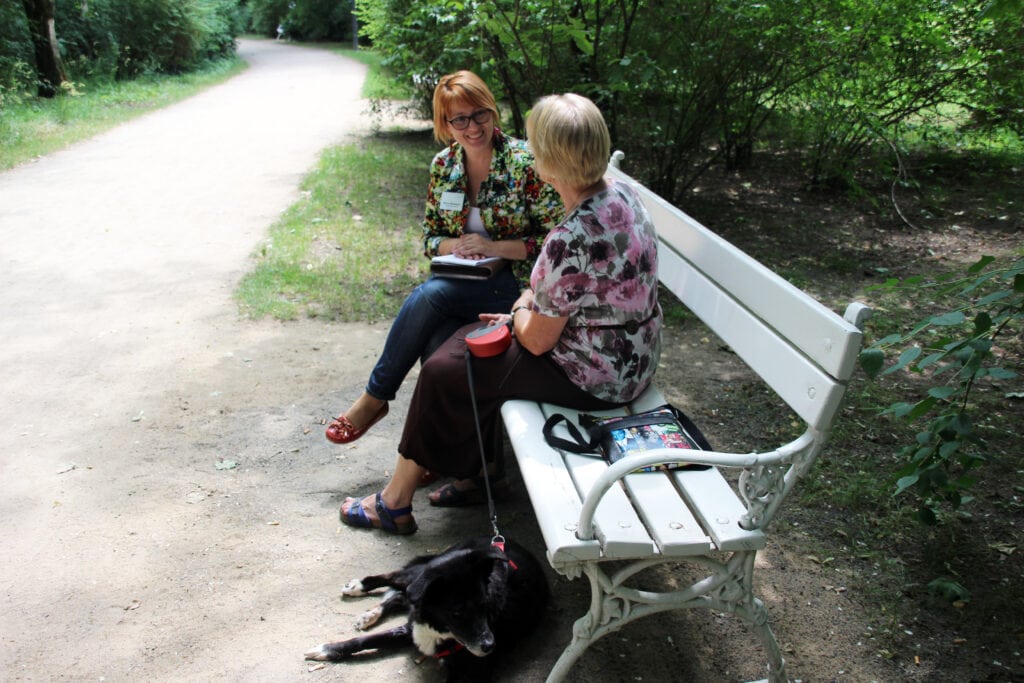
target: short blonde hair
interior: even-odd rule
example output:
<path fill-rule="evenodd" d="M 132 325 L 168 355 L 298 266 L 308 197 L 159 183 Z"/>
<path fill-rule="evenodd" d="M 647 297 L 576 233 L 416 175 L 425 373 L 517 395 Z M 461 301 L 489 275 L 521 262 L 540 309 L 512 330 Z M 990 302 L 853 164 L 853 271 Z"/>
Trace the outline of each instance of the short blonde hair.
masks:
<path fill-rule="evenodd" d="M 610 134 L 600 111 L 592 101 L 585 97 L 571 93 L 545 96 L 536 103 L 526 122 L 528 141 L 535 158 L 535 167 L 544 179 L 561 181 L 575 188 L 585 188 L 600 180 L 606 172 L 611 148 Z"/>
<path fill-rule="evenodd" d="M 453 140 L 449 132 L 448 121 L 454 108 L 462 103 L 467 103 L 474 109 L 489 109 L 496 123 L 500 117 L 494 96 L 481 78 L 469 70 L 461 70 L 441 77 L 435 89 L 433 99 L 433 119 L 435 140 L 445 145 Z"/>

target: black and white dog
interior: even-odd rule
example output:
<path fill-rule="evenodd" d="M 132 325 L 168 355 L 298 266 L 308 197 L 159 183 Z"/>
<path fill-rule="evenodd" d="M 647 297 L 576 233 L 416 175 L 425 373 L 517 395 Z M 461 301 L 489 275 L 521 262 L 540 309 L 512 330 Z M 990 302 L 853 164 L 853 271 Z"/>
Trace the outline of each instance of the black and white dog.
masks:
<path fill-rule="evenodd" d="M 366 650 L 396 649 L 414 645 L 425 655 L 442 660 L 447 667 L 448 681 L 487 680 L 492 676 L 497 658 L 531 632 L 543 617 L 549 597 L 549 590 L 542 566 L 527 550 L 512 541 L 496 542 L 490 537 L 475 537 L 459 543 L 438 554 L 417 557 L 397 571 L 351 581 L 343 589 L 343 596 L 360 596 L 378 588 L 389 588 L 379 605 L 359 618 L 355 626 L 361 631 L 394 614 L 405 611 L 409 617 L 405 625 L 344 641 L 325 644 L 304 653 L 307 660 L 340 661 Z"/>

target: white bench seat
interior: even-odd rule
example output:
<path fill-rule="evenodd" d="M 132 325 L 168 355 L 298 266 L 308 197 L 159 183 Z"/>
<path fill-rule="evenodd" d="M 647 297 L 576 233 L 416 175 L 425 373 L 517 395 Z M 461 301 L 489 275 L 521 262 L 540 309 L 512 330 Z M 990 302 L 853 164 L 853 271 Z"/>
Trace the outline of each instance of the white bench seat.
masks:
<path fill-rule="evenodd" d="M 610 466 L 598 457 L 563 452 L 547 444 L 541 430 L 548 417 L 558 412 L 579 423 L 577 411 L 543 403 L 518 400 L 504 403 L 501 414 L 546 546 L 547 559 L 555 570 L 570 580 L 586 574 L 594 594 L 588 612 L 575 623 L 571 640 L 547 677 L 549 682 L 560 681 L 592 642 L 638 618 L 666 610 L 705 607 L 737 615 L 749 625 L 768 653 L 767 678 L 777 683 L 786 680 L 784 657 L 768 624 L 767 610 L 753 592 L 754 559 L 767 543 L 768 527 L 783 502 L 820 452 L 837 413 L 860 348 L 862 324 L 870 310 L 854 302 L 842 318 L 617 169 L 618 151 L 608 172 L 619 181 L 633 183 L 651 214 L 659 234 L 659 280 L 737 354 L 806 425 L 802 436 L 769 452 L 729 453 L 684 450 L 685 462 L 711 466 L 705 469 L 681 469 L 668 472 L 636 473 L 637 468 L 661 462 L 682 461 L 679 450 L 664 449 L 631 456 Z M 631 589 L 629 579 L 649 567 L 684 562 L 701 567 L 707 575 L 683 587 L 668 586 L 662 591 Z M 599 416 L 647 411 L 667 402 L 654 385 L 629 406 Z M 732 468 L 738 474 L 734 488 L 721 471 Z M 555 433 L 567 438 L 566 426 L 559 424 Z"/>

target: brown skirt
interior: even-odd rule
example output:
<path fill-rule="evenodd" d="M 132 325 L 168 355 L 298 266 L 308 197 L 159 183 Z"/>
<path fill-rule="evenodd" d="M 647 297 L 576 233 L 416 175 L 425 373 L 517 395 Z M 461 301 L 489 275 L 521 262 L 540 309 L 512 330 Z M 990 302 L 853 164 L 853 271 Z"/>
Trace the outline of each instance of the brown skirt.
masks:
<path fill-rule="evenodd" d="M 465 335 L 481 325 L 474 323 L 458 329 L 422 366 L 406 419 L 399 449 L 401 455 L 436 473 L 461 478 L 476 476 L 481 472 L 481 459 L 468 380 Z M 500 407 L 508 399 L 538 400 L 580 410 L 602 410 L 620 405 L 594 397 L 572 383 L 548 354 L 536 356 L 524 349 L 513 339 L 511 346 L 502 354 L 488 358 L 471 357 L 475 396 L 485 454 L 489 463 L 500 459 L 503 437 L 500 419 Z"/>

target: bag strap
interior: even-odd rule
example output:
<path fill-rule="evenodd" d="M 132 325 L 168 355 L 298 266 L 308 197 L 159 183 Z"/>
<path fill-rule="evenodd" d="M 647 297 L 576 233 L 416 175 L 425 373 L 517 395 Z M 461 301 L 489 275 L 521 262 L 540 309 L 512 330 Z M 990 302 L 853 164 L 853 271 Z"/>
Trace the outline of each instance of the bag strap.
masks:
<path fill-rule="evenodd" d="M 555 413 L 548 418 L 543 427 L 543 436 L 548 444 L 559 449 L 578 454 L 596 454 L 599 450 L 600 436 L 588 431 L 589 439 L 585 439 L 572 420 L 563 414 Z M 566 422 L 566 427 L 573 440 L 572 441 L 553 435 L 553 429 L 562 421 Z"/>

